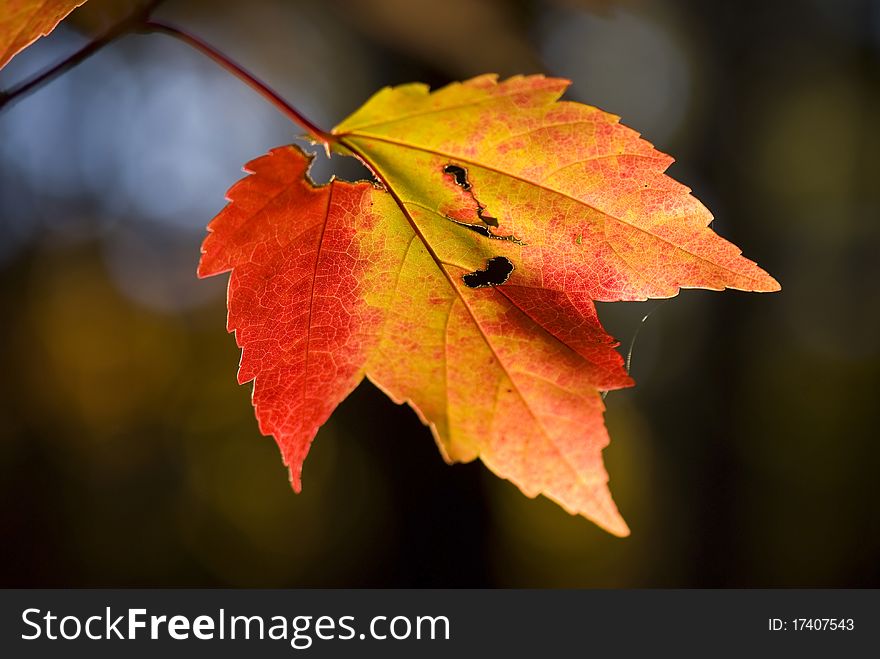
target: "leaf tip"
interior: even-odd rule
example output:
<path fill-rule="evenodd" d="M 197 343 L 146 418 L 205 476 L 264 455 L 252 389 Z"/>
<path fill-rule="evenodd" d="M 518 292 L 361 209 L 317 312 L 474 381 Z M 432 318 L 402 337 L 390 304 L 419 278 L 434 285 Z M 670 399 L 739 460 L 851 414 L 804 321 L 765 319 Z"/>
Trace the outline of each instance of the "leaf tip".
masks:
<path fill-rule="evenodd" d="M 621 515 L 611 497 L 610 493 L 607 489 L 585 508 L 582 508 L 576 512 L 594 523 L 600 528 L 617 537 L 624 538 L 630 535 L 631 531 L 628 525 Z"/>
<path fill-rule="evenodd" d="M 767 288 L 760 292 L 778 292 L 782 290 L 781 284 L 773 277 L 768 275 L 768 279 Z"/>
<path fill-rule="evenodd" d="M 618 514 L 615 519 L 610 520 L 606 523 L 600 523 L 599 526 L 616 537 L 623 538 L 629 537 L 631 535 L 631 531 L 629 527 L 620 515 Z"/>
<path fill-rule="evenodd" d="M 300 494 L 302 490 L 301 469 L 297 470 L 290 466 L 289 473 L 289 477 L 290 483 L 292 488 L 296 494 Z"/>
<path fill-rule="evenodd" d="M 196 269 L 196 275 L 198 279 L 204 279 L 218 274 L 216 268 L 212 267 L 208 253 L 203 250 Z"/>
<path fill-rule="evenodd" d="M 780 283 L 775 278 L 765 271 L 757 267 L 755 268 L 759 271 L 759 276 L 755 277 L 753 285 L 746 289 L 748 292 L 767 293 L 771 293 L 781 291 L 782 288 Z"/>

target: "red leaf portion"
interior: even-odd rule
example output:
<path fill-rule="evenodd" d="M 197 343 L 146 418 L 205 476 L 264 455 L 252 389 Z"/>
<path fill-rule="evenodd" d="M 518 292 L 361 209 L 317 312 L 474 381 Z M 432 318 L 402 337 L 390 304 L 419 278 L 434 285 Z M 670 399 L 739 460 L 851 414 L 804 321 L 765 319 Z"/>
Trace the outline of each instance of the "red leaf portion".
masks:
<path fill-rule="evenodd" d="M 373 342 L 383 314 L 365 303 L 361 289 L 367 280 L 365 270 L 378 254 L 353 253 L 350 248 L 356 232 L 374 230 L 376 222 L 371 210 L 371 186 L 366 183 L 352 184 L 337 182 L 317 188 L 306 180 L 308 161 L 294 147 L 282 147 L 247 164 L 246 170 L 253 174 L 233 187 L 227 195 L 231 202 L 210 224 L 198 272 L 201 278 L 233 269 L 228 288 L 228 327 L 243 350 L 238 379 L 241 384 L 255 379 L 253 401 L 262 432 L 277 438 L 295 490 L 301 490 L 301 468 L 313 436 L 338 404 L 362 379 L 367 350 Z"/>

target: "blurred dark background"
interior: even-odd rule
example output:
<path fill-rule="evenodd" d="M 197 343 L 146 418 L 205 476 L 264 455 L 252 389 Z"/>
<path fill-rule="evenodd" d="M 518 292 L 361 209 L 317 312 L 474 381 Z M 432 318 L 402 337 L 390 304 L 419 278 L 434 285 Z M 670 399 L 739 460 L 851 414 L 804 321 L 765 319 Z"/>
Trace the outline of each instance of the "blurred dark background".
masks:
<path fill-rule="evenodd" d="M 669 172 L 692 188 L 717 216 L 713 227 L 781 280 L 783 292 L 772 295 L 686 291 L 670 301 L 600 306 L 602 319 L 627 348 L 644 314 L 652 310 L 635 343 L 632 368 L 638 387 L 609 395 L 607 421 L 614 441 L 605 453 L 615 497 L 634 534 L 618 540 L 544 499 L 530 500 L 477 464 L 448 467 L 411 409 L 395 405 L 364 383 L 320 432 L 305 466 L 303 494 L 293 494 L 274 442 L 259 435 L 246 388 L 234 384 L 239 352 L 225 328 L 225 278 L 198 282 L 194 275 L 205 224 L 224 204 L 224 195 L 246 161 L 301 133 L 245 86 L 184 45 L 160 35 L 130 35 L 0 115 L 0 357 L 4 370 L 0 400 L 0 586 L 502 586 L 507 587 L 880 586 L 880 449 L 877 406 L 880 378 L 880 3 L 862 0 L 625 2 L 561 0 L 355 0 L 223 2 L 168 0 L 156 14 L 200 35 L 261 76 L 320 125 L 330 128 L 381 86 L 417 80 L 436 85 L 488 71 L 561 75 L 574 80 L 569 97 L 612 111 L 677 160 Z M 15 59 L 0 76 L 1 89 L 72 52 L 126 4 L 92 0 L 55 33 Z M 315 178 L 362 175 L 356 162 L 318 157 Z"/>

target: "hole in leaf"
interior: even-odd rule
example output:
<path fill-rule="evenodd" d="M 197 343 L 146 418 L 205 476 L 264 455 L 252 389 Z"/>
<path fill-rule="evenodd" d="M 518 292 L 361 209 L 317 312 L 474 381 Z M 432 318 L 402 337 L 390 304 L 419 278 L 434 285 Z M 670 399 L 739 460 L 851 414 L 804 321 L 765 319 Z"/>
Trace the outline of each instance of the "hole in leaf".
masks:
<path fill-rule="evenodd" d="M 461 166 L 450 163 L 443 167 L 443 172 L 452 176 L 456 184 L 469 193 L 477 207 L 477 215 L 484 223 L 495 228 L 499 226 L 497 219 L 490 216 L 484 215 L 485 207 L 476 197 L 472 190 L 472 186 L 469 181 L 467 175 L 467 169 Z"/>
<path fill-rule="evenodd" d="M 463 275 L 462 279 L 466 286 L 473 288 L 494 287 L 505 283 L 514 269 L 513 265 L 509 259 L 503 256 L 496 256 L 487 260 L 485 269 L 476 271 Z"/>
<path fill-rule="evenodd" d="M 446 219 L 458 225 L 469 229 L 485 237 L 497 240 L 509 241 L 521 246 L 525 246 L 527 244 L 513 235 L 499 235 L 492 233 L 488 227 L 481 225 L 464 222 L 454 219 L 446 215 Z"/>
<path fill-rule="evenodd" d="M 443 168 L 443 172 L 452 176 L 456 184 L 466 190 L 470 190 L 471 186 L 467 178 L 467 170 L 460 166 L 452 164 L 448 164 Z"/>

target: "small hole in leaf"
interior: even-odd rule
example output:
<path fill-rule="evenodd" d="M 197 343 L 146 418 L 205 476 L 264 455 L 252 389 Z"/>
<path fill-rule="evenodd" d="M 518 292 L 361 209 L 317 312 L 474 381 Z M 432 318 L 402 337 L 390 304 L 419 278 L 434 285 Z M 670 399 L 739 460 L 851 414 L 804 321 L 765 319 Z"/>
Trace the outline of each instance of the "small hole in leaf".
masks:
<path fill-rule="evenodd" d="M 486 226 L 468 223 L 460 221 L 446 215 L 446 219 L 458 225 L 466 228 L 488 238 L 498 240 L 509 241 L 521 246 L 527 245 L 527 244 L 513 235 L 508 235 L 504 236 L 495 234 Z"/>
<path fill-rule="evenodd" d="M 467 177 L 467 170 L 460 166 L 452 164 L 448 164 L 443 168 L 443 172 L 452 176 L 456 184 L 466 190 L 470 190 L 471 186 Z"/>
<path fill-rule="evenodd" d="M 464 284 L 470 288 L 494 287 L 505 283 L 514 269 L 513 265 L 509 259 L 503 256 L 496 256 L 487 260 L 486 268 L 469 273 L 462 277 Z"/>

